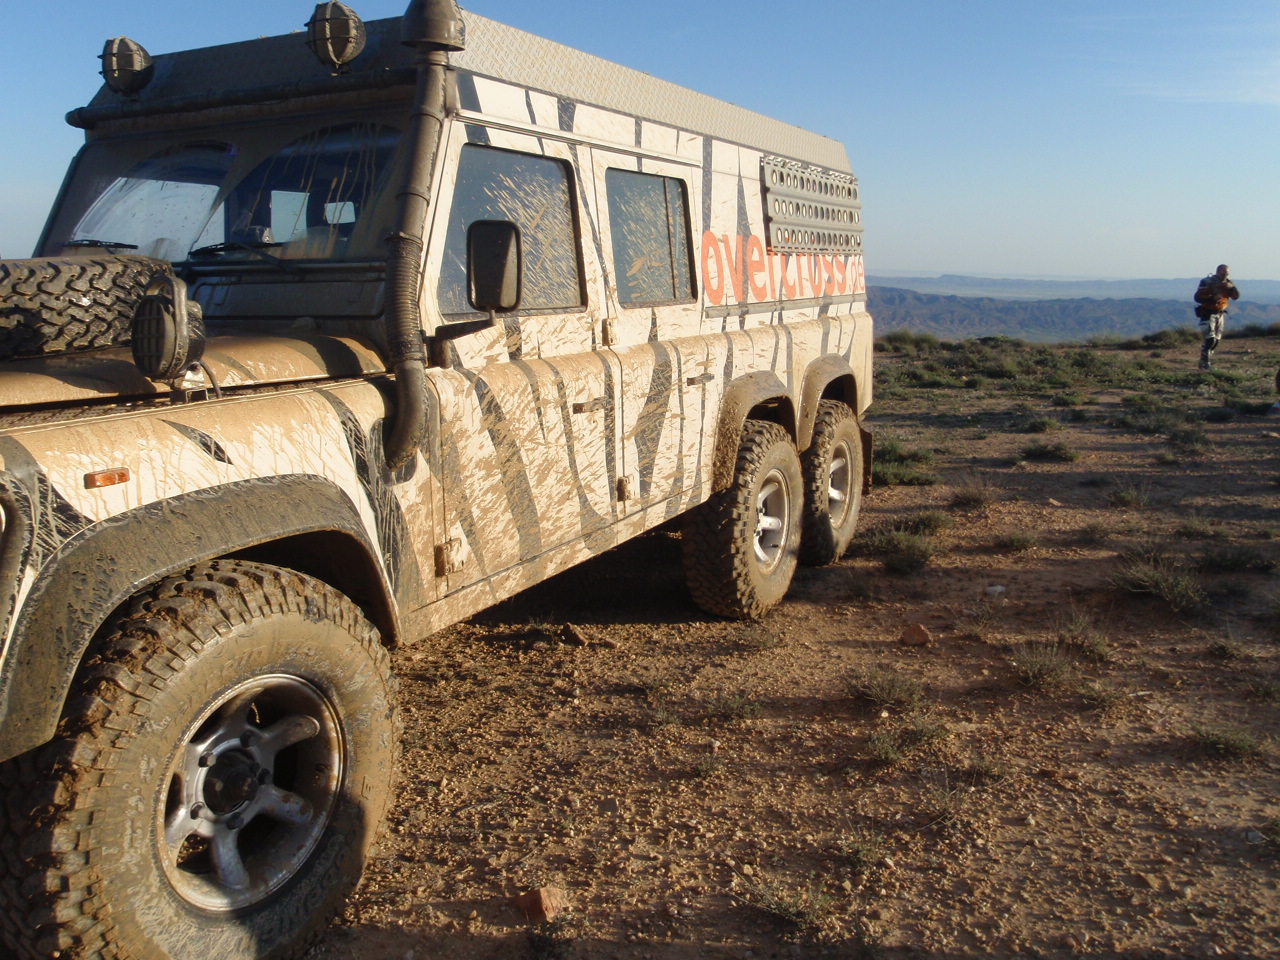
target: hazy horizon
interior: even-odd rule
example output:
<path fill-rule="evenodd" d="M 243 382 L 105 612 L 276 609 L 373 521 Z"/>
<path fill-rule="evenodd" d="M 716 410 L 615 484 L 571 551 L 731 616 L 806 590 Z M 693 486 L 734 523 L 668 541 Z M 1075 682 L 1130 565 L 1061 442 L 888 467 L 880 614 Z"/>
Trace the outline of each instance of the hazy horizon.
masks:
<path fill-rule="evenodd" d="M 1213 271 L 1209 270 L 1195 276 L 1074 276 L 1031 274 L 1017 274 L 1004 272 L 978 273 L 960 273 L 953 271 L 918 271 L 883 269 L 867 269 L 866 275 L 870 281 L 871 277 L 915 279 L 942 279 L 948 277 L 994 280 L 1066 282 L 1132 282 L 1197 280 Z M 1278 283 L 1280 278 L 1260 277 L 1240 277 L 1232 270 L 1230 279 L 1240 283 L 1255 282 Z"/>
<path fill-rule="evenodd" d="M 467 9 L 834 138 L 845 144 L 863 191 L 867 270 L 873 274 L 1102 279 L 1202 276 L 1224 261 L 1243 279 L 1280 273 L 1280 192 L 1274 188 L 1275 159 L 1280 153 L 1280 8 L 1269 0 L 1224 0 L 1210 9 L 1189 0 L 1135 0 L 1125 5 L 1087 0 L 1065 7 L 996 0 L 977 6 L 935 0 L 892 6 L 861 0 L 811 0 L 780 8 L 763 0 L 744 0 L 727 15 L 722 7 L 670 2 L 602 8 L 585 0 L 546 4 L 477 0 Z M 29 257 L 68 164 L 83 137 L 63 122 L 65 113 L 90 101 L 100 84 L 98 56 L 107 37 L 128 35 L 156 54 L 303 29 L 314 0 L 227 0 L 212 6 L 143 0 L 127 5 L 49 0 L 43 4 L 9 4 L 10 35 L 21 38 L 0 60 L 8 137 L 0 154 L 0 256 Z M 402 15 L 407 0 L 350 0 L 355 11 L 367 20 Z"/>

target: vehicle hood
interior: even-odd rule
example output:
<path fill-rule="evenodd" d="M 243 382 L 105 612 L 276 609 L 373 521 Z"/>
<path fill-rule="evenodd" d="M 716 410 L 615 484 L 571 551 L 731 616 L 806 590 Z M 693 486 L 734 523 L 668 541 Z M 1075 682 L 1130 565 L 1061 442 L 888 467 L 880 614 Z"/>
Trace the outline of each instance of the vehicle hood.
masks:
<path fill-rule="evenodd" d="M 227 336 L 211 338 L 203 357 L 218 386 L 224 390 L 251 386 L 366 376 L 386 371 L 385 363 L 370 341 L 348 337 L 315 335 L 299 337 Z M 0 362 L 0 409 L 159 396 L 172 392 L 171 386 L 146 379 L 134 364 L 128 346 Z"/>

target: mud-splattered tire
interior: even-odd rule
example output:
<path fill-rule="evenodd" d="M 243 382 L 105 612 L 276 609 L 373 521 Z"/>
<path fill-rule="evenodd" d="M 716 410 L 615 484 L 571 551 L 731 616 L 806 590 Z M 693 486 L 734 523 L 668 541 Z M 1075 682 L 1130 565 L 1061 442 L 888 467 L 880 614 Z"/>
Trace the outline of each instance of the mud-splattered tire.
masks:
<path fill-rule="evenodd" d="M 109 625 L 81 669 L 54 742 L 0 769 L 3 868 L 0 872 L 0 938 L 17 958 L 75 957 L 79 960 L 283 960 L 299 956 L 340 907 L 360 875 L 364 854 L 387 805 L 398 748 L 395 689 L 379 634 L 353 603 L 321 582 L 288 570 L 220 560 L 160 582 Z"/>
<path fill-rule="evenodd" d="M 0 261 L 0 359 L 81 350 L 128 342 L 133 312 L 148 280 L 158 271 L 171 269 L 171 264 L 145 256 L 114 256 Z"/>
<path fill-rule="evenodd" d="M 682 534 L 684 568 L 689 588 L 695 602 L 712 613 L 736 619 L 758 619 L 781 601 L 789 586 L 796 567 L 800 535 L 803 498 L 799 458 L 789 435 L 778 424 L 748 420 L 743 429 L 732 485 L 689 513 Z"/>
<path fill-rule="evenodd" d="M 804 519 L 800 555 L 800 563 L 817 566 L 833 563 L 843 555 L 855 533 L 860 511 L 863 486 L 863 459 L 860 433 L 853 412 L 845 403 L 824 400 L 819 402 L 811 445 L 801 458 L 805 495 Z"/>

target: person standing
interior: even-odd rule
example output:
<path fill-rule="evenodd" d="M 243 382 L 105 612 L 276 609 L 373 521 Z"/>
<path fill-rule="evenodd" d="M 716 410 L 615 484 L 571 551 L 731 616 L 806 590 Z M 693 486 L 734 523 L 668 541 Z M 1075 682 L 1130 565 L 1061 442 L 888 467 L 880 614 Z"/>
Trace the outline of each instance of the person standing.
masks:
<path fill-rule="evenodd" d="M 1203 336 L 1199 369 L 1208 370 L 1211 366 L 1211 357 L 1223 335 L 1229 301 L 1238 299 L 1240 295 L 1235 285 L 1229 278 L 1229 267 L 1221 263 L 1214 273 L 1201 280 L 1194 296 L 1197 306 L 1195 310 Z"/>

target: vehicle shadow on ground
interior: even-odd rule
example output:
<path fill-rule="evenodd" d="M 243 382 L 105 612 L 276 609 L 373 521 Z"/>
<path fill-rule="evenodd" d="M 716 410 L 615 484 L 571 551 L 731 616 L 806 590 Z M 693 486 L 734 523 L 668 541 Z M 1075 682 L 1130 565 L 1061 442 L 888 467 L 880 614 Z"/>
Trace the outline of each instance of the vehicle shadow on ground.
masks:
<path fill-rule="evenodd" d="M 679 535 L 660 528 L 635 538 L 551 578 L 473 617 L 471 622 L 488 626 L 544 622 L 552 624 L 691 624 L 718 621 L 694 604 L 685 585 Z"/>

